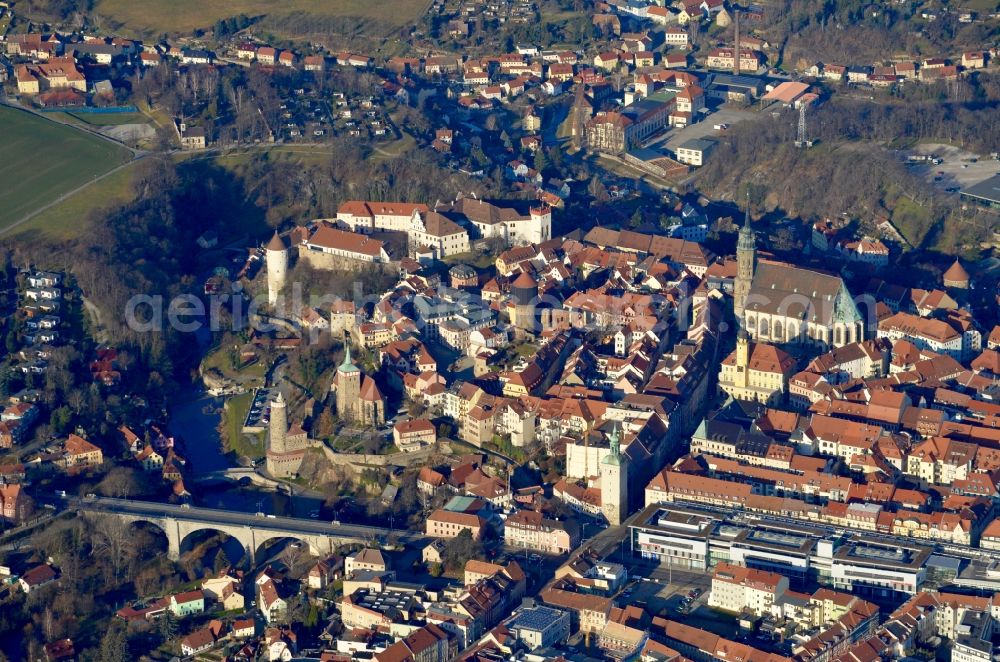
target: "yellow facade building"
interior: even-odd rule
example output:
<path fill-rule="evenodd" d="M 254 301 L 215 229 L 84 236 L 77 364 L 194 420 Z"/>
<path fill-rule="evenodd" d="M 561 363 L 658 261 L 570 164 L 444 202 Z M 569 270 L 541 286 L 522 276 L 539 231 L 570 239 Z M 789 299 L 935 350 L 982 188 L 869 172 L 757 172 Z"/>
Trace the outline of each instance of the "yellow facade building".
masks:
<path fill-rule="evenodd" d="M 740 329 L 736 350 L 722 362 L 718 388 L 735 399 L 758 402 L 768 404 L 775 404 L 783 400 L 788 389 L 788 381 L 795 368 L 795 361 L 790 355 L 774 346 L 763 343 L 751 343 L 745 330 Z"/>

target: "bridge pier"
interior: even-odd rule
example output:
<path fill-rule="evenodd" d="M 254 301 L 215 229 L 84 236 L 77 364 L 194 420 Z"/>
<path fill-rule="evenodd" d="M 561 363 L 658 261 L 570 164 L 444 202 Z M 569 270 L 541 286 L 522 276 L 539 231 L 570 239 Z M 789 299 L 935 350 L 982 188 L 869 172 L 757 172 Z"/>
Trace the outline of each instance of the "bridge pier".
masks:
<path fill-rule="evenodd" d="M 174 519 L 167 519 L 160 524 L 161 528 L 165 532 L 167 540 L 167 555 L 169 560 L 176 562 L 180 560 L 180 549 L 183 536 L 181 535 L 179 522 Z"/>
<path fill-rule="evenodd" d="M 183 540 L 201 531 L 216 531 L 227 535 L 236 540 L 242 547 L 245 560 L 252 566 L 256 560 L 256 552 L 270 541 L 282 538 L 296 539 L 306 545 L 310 554 L 321 557 L 332 553 L 342 544 L 366 543 L 369 537 L 384 530 L 370 529 L 360 532 L 345 526 L 343 530 L 331 525 L 328 530 L 316 529 L 316 521 L 308 521 L 309 527 L 285 526 L 281 523 L 247 514 L 226 512 L 227 517 L 218 519 L 212 518 L 213 509 L 197 508 L 185 509 L 167 504 L 150 504 L 111 499 L 95 498 L 93 505 L 89 501 L 80 503 L 79 510 L 88 513 L 92 511 L 99 516 L 116 516 L 130 523 L 144 523 L 161 529 L 167 541 L 166 555 L 172 561 L 180 561 Z M 99 507 L 103 501 L 116 506 L 114 511 Z"/>
<path fill-rule="evenodd" d="M 169 560 L 176 562 L 180 560 L 180 541 L 174 536 L 168 535 L 168 545 L 167 556 Z"/>

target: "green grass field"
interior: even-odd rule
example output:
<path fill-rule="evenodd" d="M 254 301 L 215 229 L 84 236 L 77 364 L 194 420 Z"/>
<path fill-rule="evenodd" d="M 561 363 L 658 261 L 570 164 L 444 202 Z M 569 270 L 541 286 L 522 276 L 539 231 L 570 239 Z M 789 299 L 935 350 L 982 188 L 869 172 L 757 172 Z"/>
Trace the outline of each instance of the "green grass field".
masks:
<path fill-rule="evenodd" d="M 10 235 L 16 240 L 31 243 L 60 241 L 72 239 L 80 232 L 83 222 L 93 210 L 124 203 L 134 198 L 132 184 L 135 172 L 135 164 L 116 172 L 67 198 L 59 203 L 43 211 L 15 229 Z"/>
<path fill-rule="evenodd" d="M 234 453 L 238 456 L 253 459 L 261 459 L 264 455 L 263 434 L 243 435 L 242 426 L 249 409 L 252 398 L 252 393 L 245 393 L 231 397 L 224 411 L 226 442 L 225 446 L 227 451 Z"/>
<path fill-rule="evenodd" d="M 54 112 L 45 114 L 51 119 L 87 127 L 96 127 L 115 126 L 127 124 L 146 124 L 151 122 L 149 117 L 141 113 L 88 113 Z"/>
<path fill-rule="evenodd" d="M 319 17 L 356 17 L 376 20 L 390 25 L 401 26 L 417 18 L 431 3 L 427 0 L 286 0 L 277 3 L 253 0 L 98 0 L 96 13 L 140 32 L 158 34 L 165 32 L 190 32 L 197 28 L 211 28 L 216 21 L 242 14 L 253 17 L 268 14 L 276 16 L 302 12 Z"/>
<path fill-rule="evenodd" d="M 126 149 L 81 131 L 20 111 L 4 107 L 0 111 L 0 182 L 6 183 L 0 187 L 0 235 L 11 224 L 62 195 L 87 183 L 129 160 L 130 154 Z"/>
<path fill-rule="evenodd" d="M 87 124 L 95 126 L 116 126 L 126 124 L 142 124 L 149 123 L 150 119 L 146 116 L 140 113 L 68 113 L 73 117 Z"/>

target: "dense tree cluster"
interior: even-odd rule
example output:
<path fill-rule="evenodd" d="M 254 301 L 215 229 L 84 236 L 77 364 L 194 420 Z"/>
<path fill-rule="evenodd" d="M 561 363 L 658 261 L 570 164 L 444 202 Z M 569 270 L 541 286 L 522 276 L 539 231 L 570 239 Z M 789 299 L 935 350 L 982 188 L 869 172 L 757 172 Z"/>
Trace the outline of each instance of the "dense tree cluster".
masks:
<path fill-rule="evenodd" d="M 820 139 L 830 141 L 840 140 L 871 141 L 888 144 L 898 141 L 924 142 L 933 141 L 956 145 L 983 155 L 996 150 L 1000 142 L 1000 100 L 970 100 L 966 102 L 910 101 L 903 103 L 875 103 L 851 100 L 836 100 L 823 106 L 810 120 L 810 128 Z"/>
<path fill-rule="evenodd" d="M 447 541 L 443 557 L 444 566 L 452 570 L 461 570 L 469 559 L 481 559 L 484 551 L 481 541 L 473 537 L 468 529 L 463 529 L 458 535 Z"/>
<path fill-rule="evenodd" d="M 94 0 L 34 0 L 31 4 L 31 16 L 39 15 L 49 17 L 56 20 L 65 20 L 76 14 L 90 12 L 94 7 Z"/>
<path fill-rule="evenodd" d="M 699 175 L 699 187 L 710 196 L 735 198 L 749 189 L 758 208 L 779 210 L 789 215 L 810 218 L 834 217 L 844 214 L 870 222 L 877 217 L 889 218 L 914 246 L 950 249 L 975 241 L 984 226 L 966 222 L 965 214 L 955 199 L 936 193 L 921 175 L 909 171 L 898 156 L 889 150 L 849 141 L 888 142 L 898 138 L 955 140 L 964 123 L 955 121 L 955 133 L 941 136 L 936 131 L 948 131 L 952 124 L 939 119 L 931 107 L 924 118 L 901 107 L 849 102 L 843 104 L 828 104 L 813 115 L 811 122 L 821 142 L 809 150 L 795 148 L 796 114 L 787 111 L 776 118 L 767 115 L 731 128 Z M 997 120 L 984 111 L 981 118 L 986 134 Z M 969 118 L 977 112 L 968 110 Z"/>
<path fill-rule="evenodd" d="M 252 23 L 252 20 L 244 14 L 239 15 L 225 19 L 221 19 L 216 22 L 213 28 L 214 36 L 218 39 L 234 34 L 249 27 Z"/>
<path fill-rule="evenodd" d="M 868 65 L 888 60 L 903 54 L 913 57 L 958 53 L 992 43 L 1000 31 L 994 22 L 984 21 L 961 24 L 957 10 L 941 12 L 933 22 L 923 19 L 918 12 L 926 9 L 926 5 L 873 3 L 869 0 L 782 0 L 767 7 L 768 17 L 763 32 L 771 42 L 783 49 L 783 62 L 800 70 L 818 61 L 852 65 Z"/>
<path fill-rule="evenodd" d="M 13 659 L 44 659 L 40 648 L 44 643 L 66 637 L 72 638 L 78 651 L 86 651 L 84 659 L 111 661 L 138 659 L 131 652 L 131 641 L 146 639 L 143 647 L 149 649 L 164 639 L 159 633 L 152 631 L 126 632 L 112 621 L 108 627 L 93 627 L 94 622 L 112 617 L 113 606 L 143 596 L 158 594 L 173 588 L 177 569 L 163 555 L 165 540 L 147 529 L 130 525 L 116 518 L 60 520 L 35 535 L 33 556 L 19 560 L 28 565 L 45 562 L 48 558 L 60 571 L 60 581 L 25 595 L 17 591 L 0 612 L 0 654 L 7 653 Z"/>

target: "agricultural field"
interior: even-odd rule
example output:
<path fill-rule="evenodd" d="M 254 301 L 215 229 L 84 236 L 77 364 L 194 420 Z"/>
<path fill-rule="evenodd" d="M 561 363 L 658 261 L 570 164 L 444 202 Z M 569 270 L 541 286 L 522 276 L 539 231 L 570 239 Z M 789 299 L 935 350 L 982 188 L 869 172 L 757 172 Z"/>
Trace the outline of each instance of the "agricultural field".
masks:
<path fill-rule="evenodd" d="M 42 211 L 12 231 L 10 236 L 19 242 L 32 243 L 50 243 L 73 239 L 80 231 L 82 224 L 94 210 L 125 203 L 134 199 L 133 181 L 138 163 L 121 169 L 67 197 L 58 203 Z"/>
<path fill-rule="evenodd" d="M 131 159 L 131 153 L 125 148 L 82 131 L 15 109 L 0 107 L 0 134 L 5 138 L 0 143 L 0 181 L 17 184 L 0 187 L 0 234 L 4 233 L 7 228 L 35 210 L 41 208 L 82 187 Z"/>
<path fill-rule="evenodd" d="M 336 0 L 289 0 L 279 3 L 249 0 L 163 0 L 138 2 L 134 0 L 98 0 L 96 13 L 139 32 L 153 34 L 190 32 L 198 28 L 209 29 L 218 20 L 243 14 L 253 17 L 264 15 L 283 16 L 301 12 L 320 18 L 339 17 L 354 17 L 373 20 L 392 26 L 401 26 L 418 18 L 429 6 L 429 0 Z"/>

